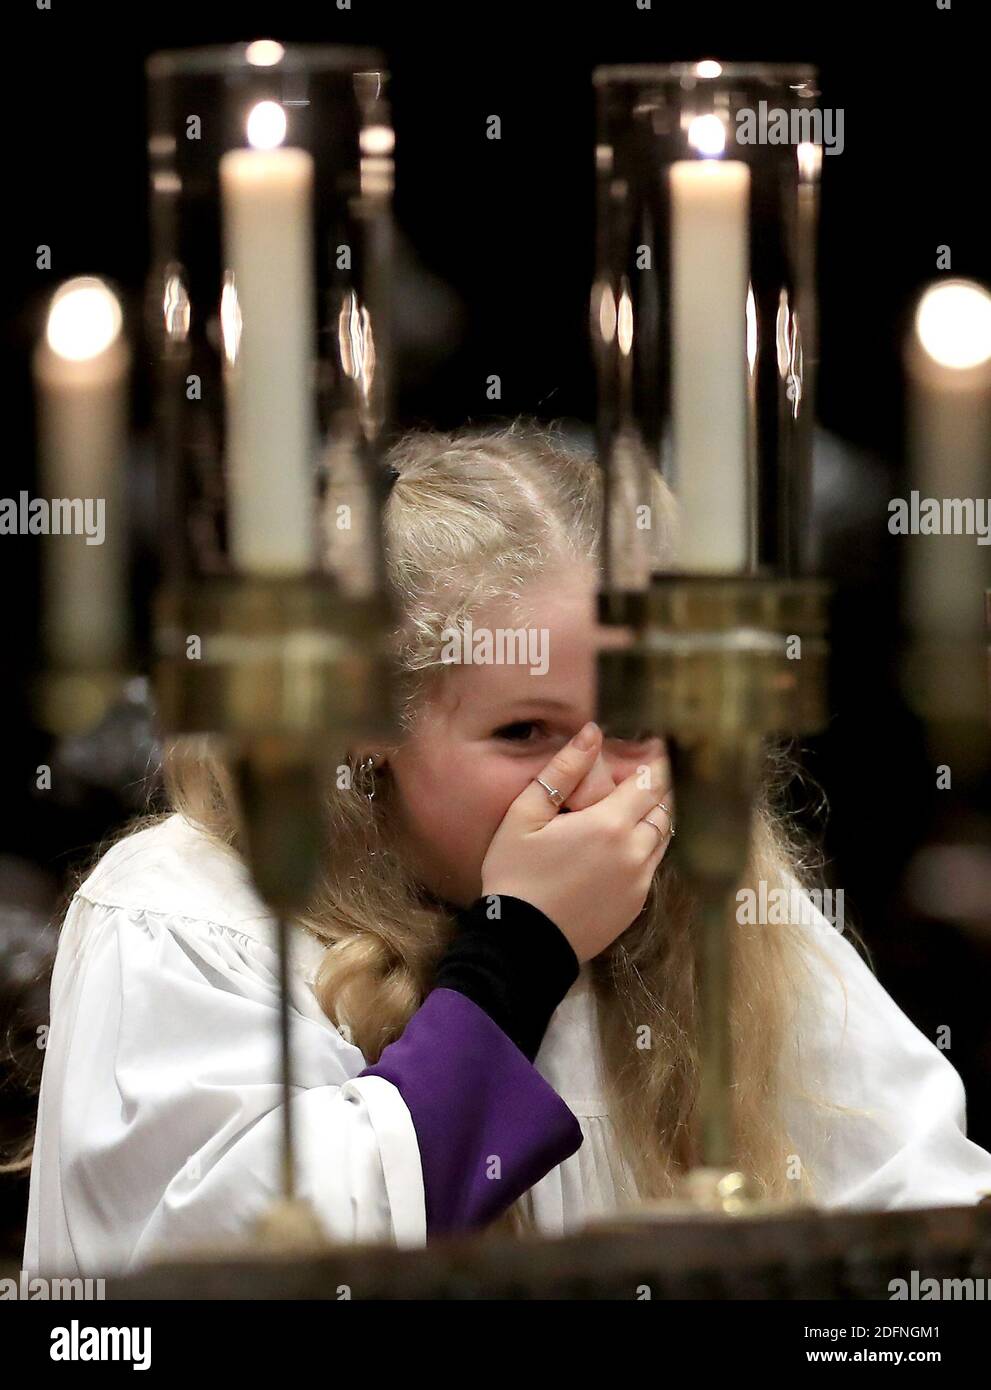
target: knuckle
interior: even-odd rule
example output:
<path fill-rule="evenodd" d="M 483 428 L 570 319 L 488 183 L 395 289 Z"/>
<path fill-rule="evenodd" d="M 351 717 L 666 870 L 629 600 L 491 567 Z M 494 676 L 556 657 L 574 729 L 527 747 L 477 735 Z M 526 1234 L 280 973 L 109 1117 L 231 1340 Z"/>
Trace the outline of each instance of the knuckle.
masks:
<path fill-rule="evenodd" d="M 568 750 L 562 750 L 553 758 L 540 775 L 545 781 L 549 781 L 551 785 L 558 786 L 560 782 L 574 776 L 574 760 L 568 756 Z"/>
<path fill-rule="evenodd" d="M 584 770 L 586 763 L 585 758 L 580 750 L 568 745 L 557 753 L 558 765 L 564 774 L 576 776 Z"/>

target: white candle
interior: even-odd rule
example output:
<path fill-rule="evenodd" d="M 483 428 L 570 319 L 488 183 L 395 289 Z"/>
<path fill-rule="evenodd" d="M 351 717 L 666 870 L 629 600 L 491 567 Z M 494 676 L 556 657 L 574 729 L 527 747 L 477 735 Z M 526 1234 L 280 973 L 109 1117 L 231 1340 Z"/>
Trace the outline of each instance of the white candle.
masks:
<path fill-rule="evenodd" d="M 678 567 L 689 572 L 742 572 L 748 565 L 747 445 L 748 441 L 746 306 L 749 276 L 748 222 L 750 171 L 744 162 L 708 158 L 675 162 L 670 171 L 671 211 L 672 392 L 674 484 L 681 510 Z"/>
<path fill-rule="evenodd" d="M 991 465 L 991 296 L 983 287 L 969 282 L 947 281 L 932 286 L 920 299 L 907 354 L 909 381 L 910 490 L 918 493 L 918 514 L 928 498 L 937 501 L 942 527 L 945 498 L 973 504 L 988 500 Z M 911 534 L 907 539 L 907 606 L 913 627 L 921 637 L 984 640 L 984 590 L 989 581 L 991 546 L 979 544 L 977 534 Z"/>
<path fill-rule="evenodd" d="M 223 155 L 220 165 L 226 267 L 232 278 L 222 315 L 228 364 L 226 386 L 228 492 L 231 556 L 237 571 L 273 576 L 305 573 L 313 563 L 315 527 L 313 480 L 315 428 L 312 375 L 314 362 L 312 228 L 313 159 L 309 153 L 299 148 L 237 149 Z M 262 102 L 249 116 L 249 135 L 261 144 L 279 106 Z"/>
<path fill-rule="evenodd" d="M 37 403 L 40 495 L 50 506 L 49 530 L 42 540 L 42 618 L 44 654 L 49 667 L 97 669 L 116 666 L 124 655 L 127 629 L 124 472 L 127 432 L 127 391 L 130 353 L 122 331 L 122 313 L 116 296 L 101 280 L 82 276 L 63 285 L 53 297 L 44 335 L 34 351 L 33 368 Z M 55 513 L 70 519 L 71 532 L 55 534 Z M 68 501 L 67 507 L 55 507 L 59 498 Z"/>

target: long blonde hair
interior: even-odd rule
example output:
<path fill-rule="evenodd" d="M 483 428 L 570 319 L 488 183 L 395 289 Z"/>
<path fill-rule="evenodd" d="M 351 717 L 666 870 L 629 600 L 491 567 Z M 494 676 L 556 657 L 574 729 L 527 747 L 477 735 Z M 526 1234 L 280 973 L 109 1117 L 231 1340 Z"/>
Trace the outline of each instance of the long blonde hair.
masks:
<path fill-rule="evenodd" d="M 461 623 L 474 609 L 564 565 L 586 564 L 598 553 L 602 516 L 601 478 L 595 460 L 551 430 L 517 421 L 499 429 L 409 433 L 394 443 L 387 460 L 399 475 L 385 507 L 386 558 L 402 619 L 395 641 L 403 730 L 409 733 L 441 673 L 442 633 Z M 636 1189 L 618 1195 L 621 1203 L 668 1197 L 679 1174 L 698 1160 L 697 1125 L 701 1048 L 691 896 L 669 855 L 658 869 L 643 909 L 628 929 L 590 964 L 610 1119 Z M 314 986 L 321 1008 L 373 1064 L 421 1005 L 456 924 L 451 910 L 416 883 L 401 851 L 394 792 L 386 763 L 371 802 L 359 780 L 328 792 L 326 859 L 322 882 L 301 924 L 327 946 Z M 798 926 L 740 926 L 733 934 L 734 998 L 732 1008 L 738 1159 L 766 1195 L 786 1200 L 813 1197 L 814 1175 L 804 1157 L 795 1178 L 793 1145 L 781 1117 L 786 1085 L 803 1096 L 793 1044 L 793 1008 L 812 947 Z M 782 809 L 784 792 L 797 769 L 781 750 L 771 748 L 755 812 L 751 856 L 741 887 L 788 887 L 787 873 L 811 887 L 815 856 Z M 236 798 L 228 768 L 209 744 L 185 741 L 166 748 L 162 771 L 171 806 L 220 844 L 238 851 Z M 491 1229 L 534 1230 L 526 1194 Z M 670 515 L 670 494 L 656 477 L 658 514 Z"/>

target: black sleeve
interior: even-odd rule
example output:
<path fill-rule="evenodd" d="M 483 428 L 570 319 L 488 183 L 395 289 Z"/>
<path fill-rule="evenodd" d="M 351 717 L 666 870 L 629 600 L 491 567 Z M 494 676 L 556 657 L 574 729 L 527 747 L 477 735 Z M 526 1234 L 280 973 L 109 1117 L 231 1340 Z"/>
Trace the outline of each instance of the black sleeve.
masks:
<path fill-rule="evenodd" d="M 507 895 L 478 898 L 472 906 L 457 912 L 458 932 L 438 966 L 433 987 L 457 990 L 471 999 L 490 1016 L 532 1063 L 535 1058 L 552 1015 L 579 975 L 580 963 L 567 937 L 553 921 L 528 901 Z M 499 916 L 489 917 L 489 906 L 498 904 Z"/>

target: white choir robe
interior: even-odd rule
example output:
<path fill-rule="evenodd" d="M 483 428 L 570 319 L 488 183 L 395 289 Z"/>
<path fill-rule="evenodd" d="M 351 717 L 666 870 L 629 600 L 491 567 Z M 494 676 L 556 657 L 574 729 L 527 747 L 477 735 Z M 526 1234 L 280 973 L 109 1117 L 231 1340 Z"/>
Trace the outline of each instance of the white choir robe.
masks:
<path fill-rule="evenodd" d="M 242 862 L 176 814 L 115 844 L 72 899 L 61 933 L 51 989 L 51 1025 L 44 1062 L 23 1265 L 28 1274 L 106 1276 L 206 1245 L 239 1245 L 279 1189 L 281 1087 L 277 1019 L 279 973 L 273 920 L 255 893 Z M 864 1114 L 821 1114 L 806 1103 L 792 1103 L 785 1114 L 798 1156 L 814 1165 L 817 1205 L 830 1208 L 880 1209 L 973 1204 L 991 1192 L 991 1155 L 965 1137 L 965 1088 L 950 1062 L 899 1009 L 849 942 L 815 911 L 809 929 L 838 972 L 819 968 L 796 1016 L 801 1052 L 819 1094 Z M 425 1182 L 417 1131 L 401 1090 L 381 1076 L 360 1076 L 367 1060 L 322 1013 L 310 988 L 324 949 L 316 938 L 294 927 L 292 988 L 297 1184 L 332 1239 L 420 1246 L 426 1242 Z M 605 1103 L 588 969 L 585 965 L 551 1020 L 533 1067 L 580 1125 L 580 1147 L 534 1182 L 526 1197 L 541 1232 L 561 1235 L 614 1210 L 622 1193 L 634 1191 Z M 497 1030 L 523 1069 L 529 1061 Z"/>

